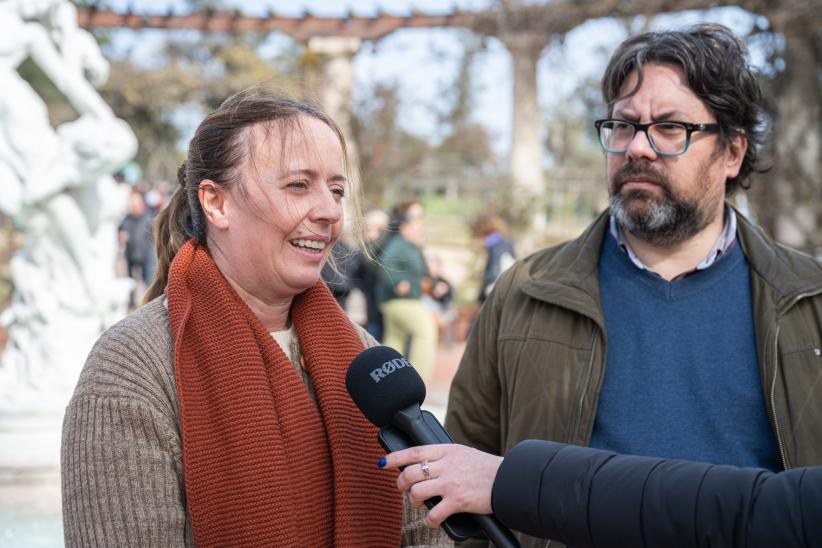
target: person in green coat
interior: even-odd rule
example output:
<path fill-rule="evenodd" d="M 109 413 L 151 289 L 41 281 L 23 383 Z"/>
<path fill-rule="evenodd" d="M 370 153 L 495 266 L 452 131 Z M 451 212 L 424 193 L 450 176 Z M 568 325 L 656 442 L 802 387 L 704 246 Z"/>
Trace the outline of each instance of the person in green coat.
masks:
<path fill-rule="evenodd" d="M 423 238 L 423 208 L 420 202 L 408 200 L 394 210 L 394 220 L 397 232 L 390 235 L 379 258 L 382 267 L 379 273 L 376 294 L 383 315 L 384 333 L 383 343 L 406 355 L 424 379 L 433 370 L 437 340 L 437 331 L 433 316 L 425 306 L 421 298 L 426 287 L 429 274 L 421 247 Z"/>

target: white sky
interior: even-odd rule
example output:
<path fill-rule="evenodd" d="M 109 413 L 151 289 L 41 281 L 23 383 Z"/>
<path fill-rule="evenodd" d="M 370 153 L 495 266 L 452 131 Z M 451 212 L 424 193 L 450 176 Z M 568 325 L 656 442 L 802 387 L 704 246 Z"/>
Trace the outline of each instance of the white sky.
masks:
<path fill-rule="evenodd" d="M 375 43 L 366 43 L 355 59 L 355 100 L 378 82 L 395 82 L 399 84 L 403 107 L 400 113 L 400 123 L 407 129 L 432 141 L 437 140 L 435 115 L 430 106 L 436 104 L 444 86 L 453 80 L 462 48 L 459 29 L 407 29 L 395 32 Z M 568 33 L 562 46 L 545 50 L 538 66 L 539 99 L 545 116 L 564 99 L 569 97 L 579 77 L 599 78 L 608 60 L 602 51 L 611 52 L 626 36 L 624 28 L 611 20 L 590 21 Z M 490 130 L 497 151 L 504 155 L 509 148 L 511 108 L 511 63 L 509 54 L 500 42 L 490 39 L 487 51 L 477 58 L 474 68 L 476 87 L 474 118 Z M 306 9 L 318 16 L 342 15 L 351 9 L 351 4 L 329 0 L 303 0 L 296 2 L 279 2 L 268 0 L 231 0 L 228 4 L 237 6 L 250 15 L 263 15 L 273 8 L 276 13 L 289 16 L 299 15 Z M 375 14 L 378 7 L 387 13 L 407 14 L 413 8 L 430 13 L 449 12 L 454 5 L 465 10 L 479 9 L 489 4 L 490 0 L 458 0 L 453 2 L 438 0 L 358 0 L 353 11 L 361 15 Z M 689 12 L 656 18 L 653 28 L 670 28 L 701 21 L 721 22 L 740 34 L 748 33 L 752 24 L 752 16 L 737 8 L 721 8 L 705 12 Z M 116 46 L 132 49 L 134 55 L 149 57 L 152 49 L 157 47 L 162 37 L 162 31 L 121 31 L 115 42 Z M 178 0 L 114 0 L 109 3 L 119 11 L 129 5 L 137 12 L 165 12 L 172 6 L 180 12 L 185 4 Z M 268 44 L 271 49 L 288 42 L 289 38 L 273 36 Z"/>

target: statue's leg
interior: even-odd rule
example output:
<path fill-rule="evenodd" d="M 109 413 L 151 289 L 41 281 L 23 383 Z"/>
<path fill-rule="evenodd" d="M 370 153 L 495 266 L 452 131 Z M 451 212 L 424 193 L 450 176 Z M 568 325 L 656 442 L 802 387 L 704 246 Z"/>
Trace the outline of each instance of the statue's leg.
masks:
<path fill-rule="evenodd" d="M 67 194 L 58 194 L 45 203 L 44 207 L 50 215 L 50 220 L 55 226 L 55 233 L 59 234 L 64 246 L 76 265 L 90 298 L 100 294 L 105 288 L 105 283 L 101 284 L 105 278 L 105 273 L 97 272 L 93 248 L 93 241 L 87 221 L 75 200 Z"/>

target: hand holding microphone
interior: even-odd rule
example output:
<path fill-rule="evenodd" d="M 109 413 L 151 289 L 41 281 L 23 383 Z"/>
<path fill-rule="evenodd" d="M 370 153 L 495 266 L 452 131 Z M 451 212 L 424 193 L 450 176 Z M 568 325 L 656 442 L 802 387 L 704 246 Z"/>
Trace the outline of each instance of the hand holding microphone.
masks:
<path fill-rule="evenodd" d="M 433 415 L 420 409 L 420 403 L 425 399 L 425 387 L 423 381 L 407 360 L 392 348 L 379 346 L 364 350 L 352 362 L 346 374 L 346 387 L 352 399 L 368 420 L 380 428 L 379 441 L 387 451 L 392 452 L 423 445 L 454 444 L 452 439 Z M 453 540 L 464 540 L 476 535 L 480 527 L 492 542 L 500 548 L 519 547 L 519 541 L 493 515 L 457 513 L 449 516 L 441 526 Z M 439 497 L 424 501 L 429 508 L 436 507 Z M 448 505 L 433 516 L 435 520 L 449 512 Z M 417 448 L 421 451 L 437 451 L 437 448 Z"/>
<path fill-rule="evenodd" d="M 405 468 L 400 474 L 397 481 L 398 489 L 410 493 L 410 499 L 413 505 L 420 506 L 424 500 L 437 496 L 443 499 L 429 511 L 427 521 L 430 526 L 437 527 L 447 518 L 453 514 L 463 512 L 478 514 L 492 514 L 491 494 L 495 478 L 503 458 L 460 445 L 431 445 L 410 448 L 386 455 L 384 467 L 389 468 Z M 428 474 L 424 473 L 422 463 L 425 463 Z"/>

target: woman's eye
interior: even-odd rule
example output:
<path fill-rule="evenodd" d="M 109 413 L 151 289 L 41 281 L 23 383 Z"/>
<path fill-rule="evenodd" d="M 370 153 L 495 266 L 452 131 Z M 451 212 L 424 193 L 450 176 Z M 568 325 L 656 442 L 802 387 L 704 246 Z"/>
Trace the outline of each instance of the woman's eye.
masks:
<path fill-rule="evenodd" d="M 340 198 L 344 198 L 345 196 L 345 189 L 341 187 L 334 187 L 331 189 L 334 194 Z"/>
<path fill-rule="evenodd" d="M 294 181 L 290 182 L 287 186 L 290 188 L 301 189 L 308 188 L 308 182 L 303 180 L 298 180 L 300 181 Z"/>

